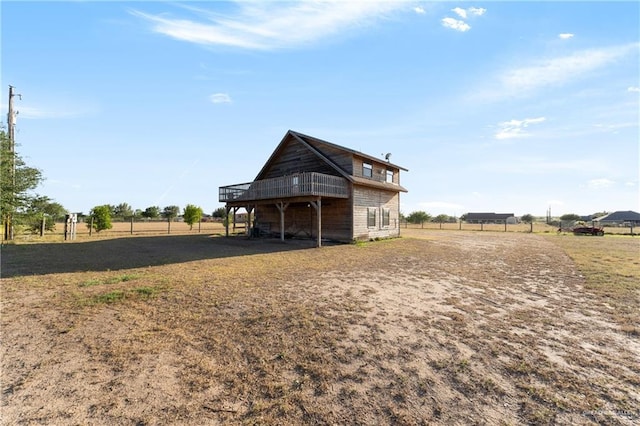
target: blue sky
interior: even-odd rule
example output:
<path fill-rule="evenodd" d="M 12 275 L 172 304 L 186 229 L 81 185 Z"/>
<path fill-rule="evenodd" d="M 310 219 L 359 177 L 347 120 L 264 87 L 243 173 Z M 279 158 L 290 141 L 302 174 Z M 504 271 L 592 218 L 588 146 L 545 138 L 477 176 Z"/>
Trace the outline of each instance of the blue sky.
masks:
<path fill-rule="evenodd" d="M 2 25 L 2 123 L 6 124 L 9 84 L 23 97 L 16 99 L 18 151 L 30 166 L 41 168 L 46 179 L 36 192 L 60 203 L 70 211 L 87 213 L 94 205 L 128 203 L 134 207 L 197 204 L 209 213 L 220 206 L 217 187 L 252 181 L 289 128 L 376 156 L 392 152 L 392 162 L 409 169 L 400 179 L 409 192 L 400 197 L 404 214 L 421 209 L 435 215 L 487 211 L 544 216 L 549 207 L 553 215 L 639 209 L 640 7 L 637 2 L 425 2 L 415 1 L 217 2 L 114 2 L 80 1 L 58 2 L 4 1 L 0 4 Z"/>

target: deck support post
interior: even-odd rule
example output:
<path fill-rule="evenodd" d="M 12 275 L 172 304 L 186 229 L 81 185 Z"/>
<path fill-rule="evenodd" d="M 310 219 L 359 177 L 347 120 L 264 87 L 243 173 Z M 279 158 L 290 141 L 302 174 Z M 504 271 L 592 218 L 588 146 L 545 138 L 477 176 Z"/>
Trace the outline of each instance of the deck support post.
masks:
<path fill-rule="evenodd" d="M 247 212 L 247 217 L 245 233 L 248 236 L 252 236 L 251 230 L 252 226 L 251 213 L 252 215 L 253 207 L 250 205 L 248 205 L 244 208 Z"/>
<path fill-rule="evenodd" d="M 322 216 L 321 209 L 321 198 L 319 197 L 316 201 L 312 201 L 309 203 L 313 206 L 317 213 L 317 247 L 321 247 L 321 220 Z"/>
<path fill-rule="evenodd" d="M 235 234 L 236 226 L 236 215 L 239 208 L 240 207 L 233 207 L 233 231 Z"/>
<path fill-rule="evenodd" d="M 285 239 L 284 226 L 284 213 L 289 204 L 289 203 L 280 202 L 275 204 L 277 208 L 280 213 L 280 227 L 281 241 L 283 241 L 283 243 Z"/>
<path fill-rule="evenodd" d="M 225 207 L 225 213 L 226 211 L 225 218 L 223 219 L 225 226 L 225 236 L 228 237 L 229 237 L 229 214 L 231 210 L 231 206 L 230 208 L 227 204 Z"/>

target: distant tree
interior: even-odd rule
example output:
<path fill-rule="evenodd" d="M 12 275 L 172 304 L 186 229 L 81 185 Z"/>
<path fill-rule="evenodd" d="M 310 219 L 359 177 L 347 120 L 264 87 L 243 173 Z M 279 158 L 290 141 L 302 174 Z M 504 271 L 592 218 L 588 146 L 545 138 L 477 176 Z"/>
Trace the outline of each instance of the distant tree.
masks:
<path fill-rule="evenodd" d="M 189 204 L 184 208 L 183 217 L 185 222 L 190 225 L 190 231 L 193 227 L 193 224 L 199 222 L 202 218 L 203 214 L 203 210 L 199 207 L 194 205 Z"/>
<path fill-rule="evenodd" d="M 114 217 L 120 218 L 123 219 L 127 219 L 133 216 L 134 214 L 132 207 L 127 203 L 121 203 L 116 206 L 113 207 L 113 213 Z"/>
<path fill-rule="evenodd" d="M 464 215 L 461 215 L 459 219 L 461 222 L 466 221 L 467 217 L 467 214 L 462 214 Z"/>
<path fill-rule="evenodd" d="M 407 216 L 407 221 L 410 223 L 415 224 L 419 224 L 423 225 L 424 223 L 429 221 L 431 217 L 429 214 L 423 211 L 414 211 Z"/>
<path fill-rule="evenodd" d="M 43 179 L 42 174 L 40 170 L 32 167 L 28 167 L 21 157 L 15 152 L 15 146 L 11 150 L 11 142 L 8 135 L 4 129 L 0 129 L 0 213 L 5 230 L 5 238 L 9 239 L 13 239 L 13 231 L 14 225 L 18 224 L 19 220 L 17 213 L 28 209 L 34 198 L 29 192 L 36 188 Z"/>
<path fill-rule="evenodd" d="M 101 206 L 97 206 L 92 209 L 89 214 L 85 219 L 87 227 L 91 229 L 91 225 L 93 221 L 93 227 L 98 233 L 103 230 L 112 229 L 111 216 L 111 206 L 107 205 L 103 205 Z"/>
<path fill-rule="evenodd" d="M 213 211 L 212 216 L 212 217 L 217 218 L 223 219 L 225 216 L 227 212 L 225 207 L 220 207 Z"/>
<path fill-rule="evenodd" d="M 141 216 L 150 219 L 155 219 L 159 217 L 160 217 L 160 207 L 156 206 L 150 206 L 145 209 L 141 214 Z"/>
<path fill-rule="evenodd" d="M 581 218 L 582 217 L 576 214 L 565 214 L 560 217 L 560 220 L 564 222 L 568 222 L 579 221 Z"/>
<path fill-rule="evenodd" d="M 534 217 L 530 214 L 524 214 L 520 219 L 521 221 L 525 223 L 530 224 L 530 232 L 533 232 L 533 227 Z"/>
<path fill-rule="evenodd" d="M 442 223 L 450 222 L 449 221 L 449 216 L 445 214 L 440 214 L 433 218 L 433 222 L 439 223 L 440 225 L 440 229 L 442 229 Z"/>
<path fill-rule="evenodd" d="M 167 219 L 168 225 L 168 233 L 170 233 L 171 225 L 172 220 L 176 218 L 179 214 L 181 209 L 177 206 L 174 205 L 165 207 L 162 213 L 162 216 Z"/>
<path fill-rule="evenodd" d="M 29 206 L 21 215 L 23 217 L 22 221 L 26 224 L 31 232 L 36 233 L 40 232 L 42 228 L 42 222 L 45 222 L 45 231 L 51 231 L 55 230 L 55 224 L 56 220 L 63 219 L 67 212 L 61 204 L 54 202 L 46 196 L 39 196 L 34 198 Z"/>
<path fill-rule="evenodd" d="M 173 205 L 171 206 L 167 206 L 163 209 L 162 213 L 162 217 L 166 218 L 168 221 L 172 221 L 174 219 L 179 215 L 180 211 L 180 210 L 179 206 Z"/>

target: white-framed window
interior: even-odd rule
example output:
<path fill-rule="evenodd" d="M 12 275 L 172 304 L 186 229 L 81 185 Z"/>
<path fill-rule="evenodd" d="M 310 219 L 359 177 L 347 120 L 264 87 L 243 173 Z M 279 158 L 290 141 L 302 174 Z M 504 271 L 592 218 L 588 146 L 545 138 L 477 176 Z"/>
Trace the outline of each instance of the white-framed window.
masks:
<path fill-rule="evenodd" d="M 375 208 L 368 208 L 367 211 L 367 227 L 372 228 L 376 226 L 376 215 L 377 209 Z"/>
<path fill-rule="evenodd" d="M 368 163 L 363 163 L 363 168 L 362 173 L 363 177 L 365 177 L 369 178 L 373 177 L 373 168 L 372 164 Z"/>
<path fill-rule="evenodd" d="M 393 170 L 386 170 L 386 182 L 389 183 L 393 183 L 394 174 Z"/>
<path fill-rule="evenodd" d="M 390 209 L 386 208 L 382 208 L 382 216 L 381 214 L 382 220 L 382 227 L 389 227 L 390 225 Z"/>

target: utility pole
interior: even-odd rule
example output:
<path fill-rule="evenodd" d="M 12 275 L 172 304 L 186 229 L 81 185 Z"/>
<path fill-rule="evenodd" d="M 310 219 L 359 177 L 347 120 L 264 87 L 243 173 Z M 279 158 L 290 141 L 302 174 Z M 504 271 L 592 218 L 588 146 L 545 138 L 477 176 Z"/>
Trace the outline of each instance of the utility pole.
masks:
<path fill-rule="evenodd" d="M 22 99 L 21 94 L 14 94 L 14 86 L 9 85 L 9 95 L 7 120 L 9 148 L 9 154 L 11 157 L 11 176 L 12 186 L 11 201 L 10 210 L 6 214 L 4 218 L 4 240 L 14 240 L 13 214 L 15 194 L 15 132 L 17 113 L 13 107 L 13 98 L 17 96 Z"/>

